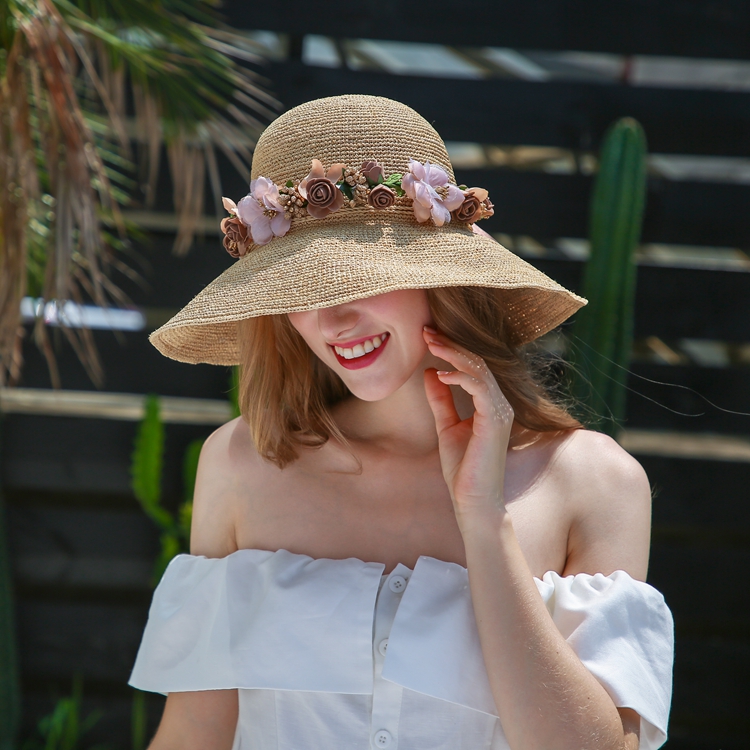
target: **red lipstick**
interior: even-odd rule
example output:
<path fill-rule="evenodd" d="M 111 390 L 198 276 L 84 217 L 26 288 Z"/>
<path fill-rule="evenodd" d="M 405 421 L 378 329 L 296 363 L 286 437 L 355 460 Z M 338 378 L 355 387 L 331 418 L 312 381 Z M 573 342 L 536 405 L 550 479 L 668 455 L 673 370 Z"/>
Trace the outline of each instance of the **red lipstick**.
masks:
<path fill-rule="evenodd" d="M 381 346 L 362 356 L 351 359 L 347 359 L 337 353 L 333 345 L 331 345 L 334 355 L 341 366 L 350 370 L 355 370 L 364 368 L 370 365 L 380 356 L 390 339 L 390 334 L 381 337 L 382 341 Z M 369 340 L 370 339 L 364 338 L 344 346 L 336 345 L 340 348 L 352 348 L 358 343 Z"/>

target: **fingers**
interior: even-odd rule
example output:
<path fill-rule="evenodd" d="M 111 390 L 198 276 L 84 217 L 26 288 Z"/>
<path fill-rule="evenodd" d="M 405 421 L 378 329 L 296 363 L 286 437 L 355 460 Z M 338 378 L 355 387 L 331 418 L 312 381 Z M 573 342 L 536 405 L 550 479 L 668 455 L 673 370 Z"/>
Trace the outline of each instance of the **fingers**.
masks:
<path fill-rule="evenodd" d="M 438 434 L 460 422 L 460 418 L 456 410 L 452 394 L 447 384 L 441 382 L 437 375 L 437 370 L 430 368 L 424 374 L 426 395 L 434 416 Z"/>
<path fill-rule="evenodd" d="M 459 346 L 443 335 L 426 328 L 425 333 L 425 339 L 432 353 L 462 371 L 479 378 L 490 378 L 495 381 L 485 362 L 478 356 Z"/>
<path fill-rule="evenodd" d="M 499 423 L 508 424 L 513 422 L 513 409 L 500 389 L 494 376 L 485 363 L 480 357 L 457 345 L 446 337 L 429 328 L 425 328 L 425 339 L 432 354 L 456 367 L 456 371 L 450 372 L 438 371 L 436 375 L 439 381 L 447 385 L 457 385 L 471 395 L 475 403 L 476 416 L 487 419 L 489 423 Z"/>

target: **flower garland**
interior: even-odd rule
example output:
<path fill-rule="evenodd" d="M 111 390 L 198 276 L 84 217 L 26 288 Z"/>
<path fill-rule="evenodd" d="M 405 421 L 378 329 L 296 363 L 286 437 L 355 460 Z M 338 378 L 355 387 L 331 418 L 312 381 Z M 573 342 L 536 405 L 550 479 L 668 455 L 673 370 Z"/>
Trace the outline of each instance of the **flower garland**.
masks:
<path fill-rule="evenodd" d="M 306 215 L 319 220 L 345 207 L 367 206 L 380 211 L 397 204 L 406 205 L 411 203 L 417 221 L 423 223 L 431 219 L 437 227 L 454 220 L 470 224 L 493 215 L 494 210 L 486 189 L 452 185 L 446 172 L 439 166 L 410 159 L 407 174 L 393 174 L 386 177 L 382 166 L 372 160 L 365 161 L 360 168 L 349 167 L 341 163 L 333 164 L 326 171 L 319 160 L 313 158 L 310 173 L 298 183 L 291 181 L 280 187 L 261 175 L 250 183 L 250 192 L 237 203 L 225 197 L 221 201 L 230 215 L 222 220 L 221 229 L 225 236 L 223 242 L 225 248 L 234 259 L 244 256 L 252 244 L 261 246 L 287 233 L 294 218 Z"/>

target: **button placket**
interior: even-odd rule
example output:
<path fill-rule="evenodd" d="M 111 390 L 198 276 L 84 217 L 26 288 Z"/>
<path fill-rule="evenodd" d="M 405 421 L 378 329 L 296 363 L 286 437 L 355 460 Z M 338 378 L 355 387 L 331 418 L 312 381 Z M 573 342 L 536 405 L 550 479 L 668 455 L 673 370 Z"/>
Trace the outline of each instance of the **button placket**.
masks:
<path fill-rule="evenodd" d="M 388 750 L 397 750 L 398 740 L 398 726 L 400 717 L 403 688 L 396 684 L 382 679 L 382 670 L 387 654 L 387 649 L 390 631 L 411 571 L 403 565 L 399 565 L 384 580 L 376 602 L 373 635 L 373 691 L 371 737 L 371 747 L 376 748 L 388 748 Z"/>

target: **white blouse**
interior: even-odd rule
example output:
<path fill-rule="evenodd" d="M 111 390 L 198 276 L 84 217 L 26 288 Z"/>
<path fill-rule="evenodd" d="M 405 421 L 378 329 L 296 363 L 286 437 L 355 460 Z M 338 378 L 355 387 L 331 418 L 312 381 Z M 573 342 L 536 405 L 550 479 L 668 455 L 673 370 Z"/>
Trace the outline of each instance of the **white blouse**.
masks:
<path fill-rule="evenodd" d="M 383 564 L 352 560 L 314 559 L 301 554 L 245 549 L 218 560 L 182 554 L 172 560 L 154 594 L 149 617 L 129 684 L 137 688 L 160 693 L 238 688 L 239 716 L 233 750 L 426 750 L 509 750 L 491 694 L 478 637 L 465 567 L 421 556 L 413 571 L 400 564 L 386 577 Z M 634 709 L 641 716 L 640 749 L 653 750 L 665 743 L 672 684 L 673 621 L 660 592 L 618 570 L 610 576 L 581 574 L 564 578 L 551 571 L 535 581 L 555 624 L 584 664 L 608 692 L 617 706 Z"/>

